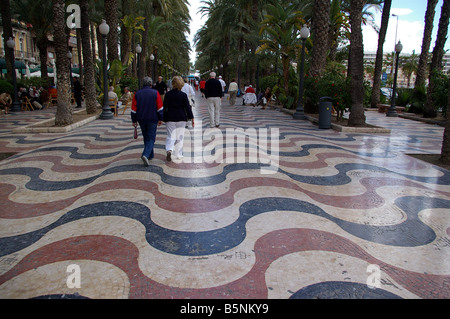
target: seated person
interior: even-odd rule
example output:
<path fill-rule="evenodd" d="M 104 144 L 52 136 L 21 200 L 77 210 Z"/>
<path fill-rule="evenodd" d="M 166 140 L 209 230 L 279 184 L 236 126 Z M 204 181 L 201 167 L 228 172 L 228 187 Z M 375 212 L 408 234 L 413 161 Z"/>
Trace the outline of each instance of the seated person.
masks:
<path fill-rule="evenodd" d="M 49 96 L 55 98 L 57 98 L 57 90 L 55 86 L 53 84 L 48 90 Z"/>
<path fill-rule="evenodd" d="M 5 109 L 5 114 L 10 114 L 9 111 L 9 109 L 12 103 L 12 101 L 11 97 L 9 93 L 4 93 L 0 94 L 0 108 Z"/>
<path fill-rule="evenodd" d="M 39 103 L 43 105 L 49 101 L 50 96 L 48 91 L 42 87 L 38 90 L 40 91 L 39 99 Z"/>
<path fill-rule="evenodd" d="M 117 105 L 118 101 L 118 97 L 116 93 L 114 92 L 114 88 L 112 85 L 109 89 L 108 95 L 109 105 L 111 107 L 115 107 Z M 114 108 L 111 108 L 111 112 L 115 113 L 114 112 Z"/>
<path fill-rule="evenodd" d="M 124 93 L 120 99 L 120 102 L 122 102 L 122 105 L 126 105 L 128 102 L 132 101 L 132 99 L 131 92 L 130 92 L 128 87 L 125 87 L 124 89 Z"/>
<path fill-rule="evenodd" d="M 19 87 L 18 95 L 19 99 L 23 102 L 25 100 L 26 96 L 30 101 L 31 103 L 32 98 L 31 96 L 26 89 L 27 88 L 22 87 L 20 89 Z"/>
<path fill-rule="evenodd" d="M 29 93 L 31 97 L 30 101 L 31 101 L 32 104 L 34 101 L 38 101 L 40 93 L 39 92 L 34 85 L 33 87 L 31 87 Z"/>
<path fill-rule="evenodd" d="M 252 107 L 255 107 L 257 102 L 257 99 L 255 91 L 252 87 L 252 85 L 251 85 L 245 90 L 244 99 L 244 105 L 246 104 L 250 104 L 254 106 Z"/>
<path fill-rule="evenodd" d="M 257 104 L 257 106 L 260 105 L 262 105 L 262 109 L 265 109 L 267 104 L 270 100 L 272 96 L 271 89 L 268 87 L 267 87 L 264 93 L 264 94 L 260 99 Z"/>

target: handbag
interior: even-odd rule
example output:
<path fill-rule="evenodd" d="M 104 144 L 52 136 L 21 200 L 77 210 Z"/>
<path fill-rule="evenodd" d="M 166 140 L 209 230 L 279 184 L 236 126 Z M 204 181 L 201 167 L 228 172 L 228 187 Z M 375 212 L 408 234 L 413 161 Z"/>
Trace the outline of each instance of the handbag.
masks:
<path fill-rule="evenodd" d="M 138 138 L 138 134 L 137 127 L 134 127 L 134 139 L 137 139 Z"/>

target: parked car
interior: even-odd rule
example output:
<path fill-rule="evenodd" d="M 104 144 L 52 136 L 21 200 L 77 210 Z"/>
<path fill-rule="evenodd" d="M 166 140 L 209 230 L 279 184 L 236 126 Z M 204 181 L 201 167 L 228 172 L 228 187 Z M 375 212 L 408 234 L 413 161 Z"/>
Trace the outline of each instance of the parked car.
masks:
<path fill-rule="evenodd" d="M 393 89 L 391 88 L 382 88 L 380 89 L 381 93 L 382 94 L 386 97 L 386 98 L 391 99 Z"/>

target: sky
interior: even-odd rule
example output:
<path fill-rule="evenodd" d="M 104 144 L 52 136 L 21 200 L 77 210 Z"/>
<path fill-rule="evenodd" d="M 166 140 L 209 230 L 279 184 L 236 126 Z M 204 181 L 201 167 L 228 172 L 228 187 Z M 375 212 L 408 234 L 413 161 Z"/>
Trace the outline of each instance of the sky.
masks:
<path fill-rule="evenodd" d="M 188 0 L 189 4 L 190 13 L 191 19 L 192 20 L 190 24 L 190 35 L 189 39 L 191 44 L 192 51 L 190 55 L 190 61 L 194 63 L 196 56 L 195 47 L 193 43 L 193 39 L 198 30 L 203 26 L 207 19 L 207 17 L 206 16 L 202 18 L 200 13 L 199 15 L 198 11 L 199 9 L 202 5 L 201 0 Z"/>
<path fill-rule="evenodd" d="M 391 14 L 398 14 L 398 27 L 397 24 L 397 17 L 391 16 L 384 46 L 384 52 L 389 52 L 394 51 L 396 40 L 396 32 L 397 34 L 397 43 L 400 39 L 403 45 L 403 53 L 411 53 L 414 51 L 420 55 L 422 42 L 424 26 L 424 20 L 427 4 L 427 0 L 392 0 Z M 190 27 L 190 38 L 192 49 L 190 60 L 194 63 L 196 54 L 192 39 L 196 33 L 206 21 L 206 17 L 202 17 L 197 12 L 202 5 L 200 0 L 189 0 L 190 8 L 190 14 L 192 19 Z M 363 30 L 364 48 L 366 52 L 377 52 L 378 35 L 371 26 L 364 26 Z M 433 50 L 436 38 L 441 10 L 443 0 L 439 0 L 436 9 L 434 26 L 430 51 Z M 375 24 L 380 26 L 382 12 L 375 12 Z M 447 40 L 445 49 L 450 51 L 450 40 Z"/>
<path fill-rule="evenodd" d="M 427 4 L 427 0 L 392 0 L 391 14 L 398 14 L 398 28 L 397 25 L 397 17 L 391 16 L 388 27 L 385 44 L 383 48 L 384 52 L 390 52 L 394 51 L 395 44 L 396 31 L 397 29 L 397 42 L 400 40 L 403 45 L 403 53 L 412 53 L 414 49 L 416 54 L 420 54 L 422 43 L 424 26 L 425 26 L 424 20 Z M 364 48 L 366 52 L 377 52 L 378 34 L 369 26 L 364 26 L 363 30 Z M 430 50 L 432 51 L 435 44 L 443 0 L 439 0 L 436 8 L 435 19 Z M 375 15 L 375 22 L 379 27 L 381 23 L 381 11 Z M 450 51 L 450 41 L 447 40 L 445 49 Z"/>

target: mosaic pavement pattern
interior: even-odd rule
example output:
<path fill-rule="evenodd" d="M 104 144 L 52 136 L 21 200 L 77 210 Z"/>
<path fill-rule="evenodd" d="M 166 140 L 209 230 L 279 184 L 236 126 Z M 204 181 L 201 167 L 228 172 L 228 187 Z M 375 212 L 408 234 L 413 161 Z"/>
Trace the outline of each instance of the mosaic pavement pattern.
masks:
<path fill-rule="evenodd" d="M 440 154 L 443 128 L 399 118 L 388 118 L 375 112 L 365 112 L 369 123 L 391 128 L 392 134 L 344 133 L 321 129 L 307 121 L 297 121 L 280 111 L 242 106 L 230 107 L 224 102 L 220 129 L 210 130 L 204 99 L 197 97 L 196 129 L 189 128 L 183 160 L 165 161 L 165 125 L 158 129 L 156 155 L 147 168 L 141 162 L 142 138 L 134 140 L 129 112 L 111 120 L 97 120 L 71 132 L 62 134 L 12 134 L 10 129 L 51 117 L 52 111 L 22 113 L 0 117 L 0 153 L 18 153 L 0 162 L 0 298 L 199 298 L 450 298 L 450 172 L 405 155 L 415 153 Z M 243 132 L 245 138 L 227 144 L 226 131 Z M 270 162 L 275 170 L 264 172 Z M 271 138 L 263 143 L 264 133 Z"/>

